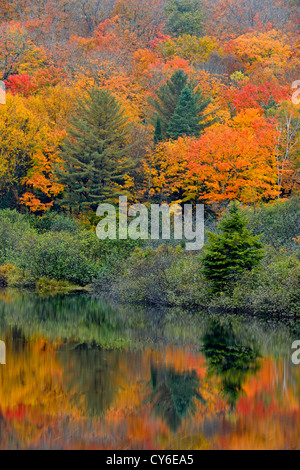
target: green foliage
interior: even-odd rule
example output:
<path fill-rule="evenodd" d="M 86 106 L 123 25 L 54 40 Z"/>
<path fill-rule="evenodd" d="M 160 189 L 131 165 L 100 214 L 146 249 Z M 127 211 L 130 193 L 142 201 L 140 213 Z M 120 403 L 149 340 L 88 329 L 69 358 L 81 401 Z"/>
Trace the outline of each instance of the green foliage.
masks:
<path fill-rule="evenodd" d="M 200 91 L 194 92 L 191 84 L 188 84 L 188 76 L 183 70 L 178 70 L 172 75 L 171 79 L 161 86 L 156 93 L 157 99 L 149 99 L 149 104 L 154 108 L 155 112 L 152 118 L 152 122 L 155 127 L 154 143 L 171 138 L 177 139 L 180 136 L 187 135 L 198 136 L 203 130 L 214 122 L 207 123 L 203 123 L 205 111 L 210 102 L 210 99 L 204 99 Z"/>
<path fill-rule="evenodd" d="M 5 263 L 12 262 L 17 258 L 20 251 L 25 240 L 35 240 L 35 233 L 26 217 L 20 214 L 15 210 L 4 209 L 0 211 L 0 265 Z"/>
<path fill-rule="evenodd" d="M 265 244 L 272 246 L 277 249 L 283 248 L 287 248 L 295 250 L 299 249 L 299 244 L 295 243 L 294 238 L 300 235 L 300 197 L 294 197 L 287 200 L 279 200 L 274 203 L 263 205 L 254 211 L 253 209 L 247 208 L 244 210 L 249 220 L 249 228 L 257 235 L 261 234 L 261 241 Z"/>
<path fill-rule="evenodd" d="M 61 294 L 62 293 L 67 293 L 71 291 L 75 291 L 79 288 L 77 286 L 73 286 L 69 283 L 66 281 L 59 281 L 52 279 L 45 278 L 41 277 L 36 283 L 36 290 L 40 293 L 46 293 L 51 292 L 52 294 L 57 293 Z"/>
<path fill-rule="evenodd" d="M 201 36 L 203 29 L 204 17 L 203 2 L 199 0 L 170 0 L 165 9 L 167 17 L 167 31 L 174 36 L 179 36 L 183 34 L 189 34 L 195 36 Z"/>
<path fill-rule="evenodd" d="M 203 258 L 203 268 L 202 272 L 207 280 L 212 283 L 213 291 L 219 292 L 225 289 L 232 281 L 236 281 L 245 270 L 250 270 L 259 263 L 263 256 L 263 246 L 259 240 L 260 236 L 252 236 L 247 229 L 247 220 L 243 215 L 237 203 L 233 203 L 229 208 L 229 212 L 221 221 L 218 225 L 218 229 L 221 233 L 215 234 L 209 232 L 209 242 Z"/>
<path fill-rule="evenodd" d="M 203 100 L 200 106 L 197 100 L 198 96 L 194 94 L 190 86 L 187 85 L 182 91 L 177 105 L 168 127 L 167 136 L 174 139 L 177 139 L 182 136 L 198 136 L 202 130 L 206 127 L 205 124 L 200 124 L 200 113 L 203 112 L 211 100 Z"/>
<path fill-rule="evenodd" d="M 173 116 L 181 94 L 183 90 L 187 84 L 188 80 L 188 75 L 182 70 L 177 70 L 167 82 L 162 85 L 156 92 L 156 99 L 149 99 L 149 104 L 154 108 L 155 112 L 152 118 L 152 122 L 155 127 L 157 126 L 157 120 L 159 116 L 161 130 L 159 135 L 161 136 L 160 140 L 163 140 L 167 138 L 167 132 L 169 124 Z"/>
<path fill-rule="evenodd" d="M 155 128 L 154 139 L 154 144 L 156 144 L 161 141 L 162 141 L 162 132 L 161 121 L 159 116 L 157 116 L 156 124 Z"/>
<path fill-rule="evenodd" d="M 40 233 L 43 233 L 48 231 L 59 232 L 65 232 L 74 233 L 81 229 L 78 221 L 72 217 L 63 215 L 53 211 L 50 211 L 45 213 L 42 217 L 37 217 L 32 214 L 26 216 L 30 224 L 30 226 Z"/>
<path fill-rule="evenodd" d="M 77 237 L 67 233 L 46 233 L 39 236 L 34 244 L 28 243 L 20 258 L 22 268 L 28 271 L 34 280 L 44 277 L 60 281 L 64 280 L 79 285 L 88 285 L 97 274 L 97 263 L 90 259 L 83 243 Z"/>
<path fill-rule="evenodd" d="M 282 237 L 281 230 L 285 230 L 282 208 L 286 203 L 281 202 L 275 205 L 279 209 L 280 217 L 275 214 L 266 221 L 264 217 L 258 225 L 259 214 L 263 215 L 271 206 L 262 207 L 259 211 L 246 210 L 252 228 L 257 223 L 259 230 L 257 236 L 252 236 L 246 228 L 246 219 L 242 211 L 236 208 L 234 218 L 229 212 L 218 227 L 222 233 L 215 234 L 217 241 L 217 252 L 210 252 L 213 271 L 216 275 L 211 282 L 205 281 L 203 271 L 207 269 L 203 261 L 206 255 L 185 252 L 179 247 L 161 246 L 157 249 L 151 248 L 138 249 L 122 259 L 115 257 L 113 263 L 106 263 L 107 268 L 113 264 L 114 268 L 102 271 L 103 277 L 94 286 L 95 292 L 106 293 L 119 300 L 126 302 L 139 302 L 157 305 L 200 306 L 206 310 L 229 311 L 255 313 L 295 315 L 300 313 L 300 259 L 296 250 L 294 255 L 284 248 L 280 250 L 266 246 L 264 258 L 259 236 L 265 226 L 267 233 L 263 236 L 268 237 L 268 232 L 279 238 L 276 243 L 290 238 Z M 220 258 L 220 251 L 229 250 L 229 256 Z M 293 218 L 296 201 L 289 206 Z M 293 242 L 297 251 L 299 244 Z M 275 227 L 281 227 L 277 233 Z M 223 261 L 219 270 L 219 261 Z M 221 228 L 225 223 L 225 231 Z M 224 292 L 220 292 L 221 284 Z M 217 286 L 213 283 L 216 278 Z"/>
<path fill-rule="evenodd" d="M 124 178 L 130 167 L 129 161 L 126 154 L 128 149 L 126 142 L 129 131 L 129 125 L 119 104 L 115 98 L 108 90 L 93 88 L 87 92 L 87 96 L 78 101 L 77 113 L 73 116 L 72 123 L 62 149 L 63 169 L 57 168 L 58 179 L 66 187 L 60 204 L 72 211 L 96 210 L 98 204 L 115 197 L 122 192 L 120 185 L 124 182 Z"/>
<path fill-rule="evenodd" d="M 291 316 L 300 314 L 300 261 L 299 256 L 291 256 L 283 252 L 279 255 L 275 256 L 269 252 L 267 257 L 263 263 L 255 268 L 250 272 L 245 272 L 239 281 L 235 286 L 230 296 L 225 296 L 217 302 L 220 307 L 232 309 L 238 309 L 251 312 L 262 313 L 268 315 L 280 315 Z"/>
<path fill-rule="evenodd" d="M 93 280 L 101 277 L 102 273 L 111 270 L 114 265 L 128 257 L 138 244 L 136 241 L 126 240 L 121 241 L 99 240 L 94 231 L 84 229 L 73 219 L 54 213 L 50 213 L 40 219 L 33 216 L 21 215 L 17 211 L 3 210 L 0 213 L 0 266 L 11 265 L 17 269 L 11 272 L 5 268 L 0 276 L 4 284 L 15 285 L 34 285 L 42 278 L 50 280 L 63 281 L 82 286 L 89 284 Z"/>
<path fill-rule="evenodd" d="M 119 263 L 118 272 L 114 272 L 114 277 L 101 285 L 95 284 L 95 290 L 99 292 L 103 290 L 109 291 L 111 295 L 122 301 L 155 304 L 174 305 L 205 304 L 205 300 L 202 296 L 207 294 L 204 289 L 205 285 L 199 270 L 199 257 L 191 253 L 183 252 L 180 246 L 175 248 L 164 245 L 162 245 L 156 249 L 150 248 L 137 248 L 126 261 Z"/>

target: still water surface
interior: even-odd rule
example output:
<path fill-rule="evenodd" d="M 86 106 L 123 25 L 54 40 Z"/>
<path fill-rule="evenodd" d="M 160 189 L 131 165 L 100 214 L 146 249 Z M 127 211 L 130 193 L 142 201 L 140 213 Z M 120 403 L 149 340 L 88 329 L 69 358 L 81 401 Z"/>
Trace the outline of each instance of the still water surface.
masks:
<path fill-rule="evenodd" d="M 263 318 L 251 319 L 243 317 L 193 313 L 180 310 L 167 310 L 115 305 L 84 295 L 72 295 L 45 297 L 3 289 L 0 293 L 0 339 L 6 342 L 6 365 L 0 365 L 0 449 L 270 449 L 300 449 L 300 367 L 291 363 L 291 343 L 300 337 L 300 329 L 295 320 L 270 322 Z"/>

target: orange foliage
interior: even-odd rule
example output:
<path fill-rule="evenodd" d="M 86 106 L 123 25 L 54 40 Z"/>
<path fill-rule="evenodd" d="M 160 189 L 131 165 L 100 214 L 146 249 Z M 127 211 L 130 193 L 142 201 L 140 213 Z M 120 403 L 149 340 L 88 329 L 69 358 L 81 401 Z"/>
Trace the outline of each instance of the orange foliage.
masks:
<path fill-rule="evenodd" d="M 198 197 L 212 203 L 218 203 L 227 202 L 233 199 L 237 199 L 247 204 L 255 203 L 262 199 L 266 200 L 275 198 L 278 194 L 277 179 L 276 150 L 276 139 L 277 133 L 274 124 L 263 117 L 256 110 L 250 109 L 238 114 L 233 120 L 209 130 L 197 140 L 192 141 L 187 154 L 189 161 L 190 174 L 195 181 L 197 185 L 187 190 L 194 191 L 195 197 L 199 189 Z"/>
<path fill-rule="evenodd" d="M 247 83 L 239 88 L 235 88 L 233 87 L 225 89 L 221 99 L 224 104 L 231 103 L 231 104 L 235 111 L 240 112 L 239 111 L 251 108 L 256 108 L 263 111 L 263 106 L 268 105 L 270 98 L 278 104 L 287 99 L 289 95 L 290 91 L 287 87 L 279 86 L 273 82 L 267 83 L 258 86 L 251 83 Z"/>

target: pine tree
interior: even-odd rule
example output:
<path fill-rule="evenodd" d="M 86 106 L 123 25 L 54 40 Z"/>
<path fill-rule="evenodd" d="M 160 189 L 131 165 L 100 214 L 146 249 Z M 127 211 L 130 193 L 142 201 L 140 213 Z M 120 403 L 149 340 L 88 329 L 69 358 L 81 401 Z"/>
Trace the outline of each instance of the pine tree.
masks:
<path fill-rule="evenodd" d="M 78 101 L 77 111 L 72 119 L 70 128 L 62 149 L 63 169 L 57 169 L 57 175 L 59 180 L 65 187 L 63 198 L 59 203 L 71 210 L 80 211 L 86 209 L 95 210 L 99 203 L 112 199 L 121 193 L 120 187 L 129 168 L 129 161 L 126 155 L 127 148 L 126 141 L 129 130 L 127 121 L 119 104 L 115 98 L 108 90 L 94 88 L 87 92 L 87 97 Z"/>
<path fill-rule="evenodd" d="M 181 94 L 177 105 L 174 113 L 169 124 L 167 133 L 167 137 L 175 139 L 179 137 L 184 135 L 189 136 L 194 135 L 194 136 L 199 134 L 199 127 L 198 108 L 195 96 L 189 86 L 186 86 L 183 90 Z"/>
<path fill-rule="evenodd" d="M 257 265 L 264 256 L 263 247 L 259 240 L 261 236 L 252 236 L 247 229 L 247 220 L 243 215 L 239 207 L 238 203 L 234 202 L 229 208 L 229 214 L 222 219 L 218 226 L 220 233 L 216 234 L 209 232 L 209 243 L 206 249 L 203 261 L 203 273 L 206 279 L 211 282 L 214 291 L 219 292 L 230 286 L 230 282 L 235 280 L 246 270 L 250 270 Z"/>
<path fill-rule="evenodd" d="M 151 120 L 153 125 L 156 126 L 157 120 L 158 115 L 160 119 L 161 131 L 161 140 L 166 139 L 167 130 L 171 119 L 174 113 L 180 97 L 182 91 L 186 85 L 188 80 L 188 75 L 182 70 L 177 70 L 167 82 L 160 87 L 156 92 L 156 99 L 149 99 L 149 104 L 154 108 L 154 112 Z"/>
<path fill-rule="evenodd" d="M 180 96 L 174 115 L 173 115 L 168 128 L 167 135 L 170 138 L 177 139 L 182 136 L 197 136 L 207 127 L 212 124 L 212 121 L 208 122 L 204 122 L 204 112 L 211 100 L 203 100 L 200 92 L 195 94 L 188 84 L 183 90 Z"/>
<path fill-rule="evenodd" d="M 156 145 L 157 143 L 162 141 L 162 134 L 161 121 L 159 116 L 157 116 L 155 131 L 154 136 L 154 144 Z"/>

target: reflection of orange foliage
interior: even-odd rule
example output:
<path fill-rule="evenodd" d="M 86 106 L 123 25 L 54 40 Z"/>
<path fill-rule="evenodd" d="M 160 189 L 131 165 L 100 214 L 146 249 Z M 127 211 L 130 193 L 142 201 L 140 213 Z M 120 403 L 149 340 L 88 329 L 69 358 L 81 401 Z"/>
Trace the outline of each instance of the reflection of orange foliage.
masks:
<path fill-rule="evenodd" d="M 38 338 L 25 346 L 24 350 L 14 351 L 8 342 L 8 363 L 5 369 L 0 369 L 0 413 L 7 438 L 1 442 L 2 448 L 17 445 L 22 448 L 43 447 L 73 449 L 207 449 L 215 448 L 236 449 L 259 449 L 296 448 L 300 429 L 300 410 L 293 369 L 283 360 L 263 359 L 258 374 L 249 377 L 243 387 L 244 393 L 239 399 L 235 410 L 231 410 L 221 393 L 220 379 L 212 374 L 208 375 L 204 356 L 187 348 L 183 349 L 169 346 L 159 351 L 148 350 L 137 352 L 120 352 L 114 364 L 117 370 L 112 370 L 103 385 L 116 391 L 112 402 L 101 417 L 88 418 L 88 409 L 82 395 L 83 382 L 69 382 L 68 369 L 77 369 L 76 354 L 66 363 L 67 371 L 60 363 L 52 346 L 44 338 Z M 172 431 L 163 417 L 154 413 L 153 406 L 149 398 L 151 391 L 151 364 L 176 371 L 177 374 L 196 371 L 199 381 L 199 391 L 206 402 L 195 400 L 195 412 L 184 416 L 177 431 Z M 206 436 L 206 429 L 210 422 L 212 431 Z"/>
<path fill-rule="evenodd" d="M 300 414 L 299 399 L 292 384 L 288 379 L 290 375 L 287 370 L 289 366 L 286 360 L 275 363 L 272 358 L 262 361 L 262 366 L 258 374 L 254 377 L 250 377 L 244 387 L 246 395 L 241 397 L 237 405 L 235 414 L 237 421 L 236 428 L 229 437 L 220 439 L 219 444 L 220 448 L 233 449 L 288 449 L 295 449 L 299 446 L 298 437 L 300 434 Z"/>
<path fill-rule="evenodd" d="M 197 354 L 193 354 L 188 350 L 176 350 L 170 347 L 166 349 L 166 354 L 165 358 L 167 367 L 172 367 L 177 372 L 182 373 L 188 371 L 196 371 L 198 378 L 204 378 L 206 371 L 205 359 Z"/>
<path fill-rule="evenodd" d="M 9 342 L 7 344 L 7 363 L 5 368 L 1 368 L 0 383 L 0 413 L 9 424 L 9 428 L 13 430 L 23 444 L 32 446 L 33 442 L 39 443 L 45 429 L 61 416 L 65 414 L 71 417 L 79 416 L 76 410 L 69 402 L 69 397 L 63 390 L 61 381 L 62 377 L 62 370 L 57 361 L 52 347 L 44 340 L 40 338 L 32 342 L 23 350 L 13 351 Z"/>

